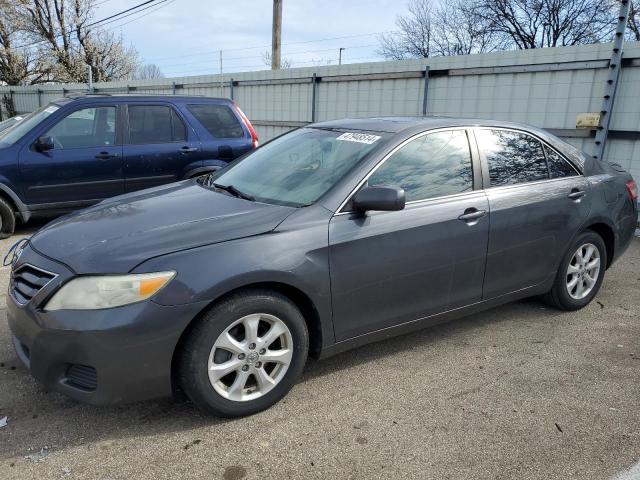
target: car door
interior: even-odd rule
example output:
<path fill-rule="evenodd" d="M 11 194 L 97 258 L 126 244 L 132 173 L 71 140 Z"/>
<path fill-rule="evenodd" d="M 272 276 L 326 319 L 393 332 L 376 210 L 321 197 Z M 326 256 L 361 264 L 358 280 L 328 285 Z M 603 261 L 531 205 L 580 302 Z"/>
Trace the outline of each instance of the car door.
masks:
<path fill-rule="evenodd" d="M 183 179 L 188 171 L 198 167 L 201 163 L 200 144 L 193 131 L 171 104 L 128 103 L 127 108 L 127 131 L 125 136 L 124 155 L 125 191 L 129 192 Z"/>
<path fill-rule="evenodd" d="M 338 341 L 475 302 L 481 299 L 489 226 L 488 201 L 480 186 L 479 166 L 475 169 L 466 129 L 450 129 L 422 134 L 407 141 L 390 154 L 366 179 L 364 184 L 402 187 L 406 193 L 407 203 L 404 210 L 391 212 L 368 212 L 364 214 L 349 211 L 349 203 L 331 219 L 329 230 L 330 267 L 335 333 Z"/>
<path fill-rule="evenodd" d="M 560 260 L 572 239 L 586 219 L 590 208 L 589 185 L 586 179 L 565 159 L 555 150 L 530 134 L 520 131 L 505 129 L 478 128 L 475 132 L 481 155 L 491 214 L 491 222 L 483 298 L 488 299 L 541 284 L 555 276 Z"/>
<path fill-rule="evenodd" d="M 122 147 L 118 130 L 118 106 L 101 103 L 97 105 L 82 106 L 68 113 L 39 137 L 52 137 L 54 148 L 46 151 L 41 151 L 37 149 L 35 140 L 21 150 L 19 162 L 21 174 L 25 188 L 25 195 L 29 204 L 45 204 L 54 207 L 64 204 L 71 206 L 91 203 L 124 192 Z"/>

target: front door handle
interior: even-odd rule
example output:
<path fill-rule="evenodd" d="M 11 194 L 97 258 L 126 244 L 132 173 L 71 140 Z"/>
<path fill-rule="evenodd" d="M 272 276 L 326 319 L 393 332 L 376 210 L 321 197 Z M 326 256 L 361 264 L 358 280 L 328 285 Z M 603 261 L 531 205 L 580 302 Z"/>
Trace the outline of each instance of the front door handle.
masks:
<path fill-rule="evenodd" d="M 573 200 L 577 200 L 585 196 L 586 194 L 586 192 L 582 190 L 574 189 L 568 194 L 568 198 L 572 199 Z"/>
<path fill-rule="evenodd" d="M 195 152 L 199 149 L 195 147 L 183 146 L 180 150 L 181 153 L 186 154 Z"/>
<path fill-rule="evenodd" d="M 466 209 L 464 213 L 457 218 L 460 220 L 472 224 L 481 218 L 487 215 L 487 210 L 479 210 L 475 208 Z"/>
<path fill-rule="evenodd" d="M 110 159 L 115 158 L 119 155 L 115 154 L 114 154 L 107 152 L 99 152 L 101 153 L 95 155 L 95 158 L 101 160 L 106 160 Z"/>

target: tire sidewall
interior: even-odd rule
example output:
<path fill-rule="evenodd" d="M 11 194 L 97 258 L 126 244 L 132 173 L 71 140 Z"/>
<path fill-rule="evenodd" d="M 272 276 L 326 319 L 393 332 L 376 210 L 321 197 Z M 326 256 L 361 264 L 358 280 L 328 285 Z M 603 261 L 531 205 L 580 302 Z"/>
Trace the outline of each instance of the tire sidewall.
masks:
<path fill-rule="evenodd" d="M 286 297 L 272 294 L 252 294 L 230 299 L 216 306 L 202 318 L 199 325 L 191 333 L 193 338 L 186 342 L 182 368 L 182 388 L 196 405 L 218 416 L 233 417 L 250 415 L 266 409 L 277 402 L 288 393 L 302 373 L 306 361 L 308 349 L 308 335 L 305 321 L 301 313 Z M 208 377 L 208 361 L 211 350 L 216 340 L 232 323 L 245 316 L 260 313 L 274 315 L 284 322 L 290 330 L 293 341 L 293 353 L 292 360 L 284 377 L 273 389 L 263 396 L 251 401 L 241 402 L 228 400 L 216 392 Z"/>
<path fill-rule="evenodd" d="M 4 199 L 0 199 L 0 238 L 7 238 L 14 233 L 15 225 L 15 215 L 12 209 L 8 203 Z"/>
<path fill-rule="evenodd" d="M 564 308 L 571 310 L 577 310 L 589 304 L 598 293 L 604 278 L 607 262 L 608 261 L 606 247 L 601 237 L 594 232 L 584 232 L 577 237 L 564 257 L 559 269 L 554 287 L 555 293 Z M 566 273 L 570 262 L 574 254 L 578 248 L 587 243 L 591 243 L 596 246 L 599 252 L 601 265 L 596 282 L 591 292 L 584 299 L 575 299 L 569 295 L 566 285 Z"/>

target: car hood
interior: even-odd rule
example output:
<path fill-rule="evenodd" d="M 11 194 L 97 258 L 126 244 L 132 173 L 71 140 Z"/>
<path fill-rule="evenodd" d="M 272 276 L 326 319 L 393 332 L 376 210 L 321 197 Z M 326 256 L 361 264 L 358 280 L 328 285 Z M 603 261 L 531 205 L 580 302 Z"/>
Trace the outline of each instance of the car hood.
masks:
<path fill-rule="evenodd" d="M 30 241 L 31 246 L 42 254 L 64 263 L 78 273 L 119 273 L 128 272 L 141 262 L 153 257 L 186 249 L 264 233 L 271 231 L 296 209 L 295 208 L 247 201 L 203 187 L 195 181 L 187 181 L 111 198 L 87 209 L 72 214 L 50 223 L 32 237 Z"/>

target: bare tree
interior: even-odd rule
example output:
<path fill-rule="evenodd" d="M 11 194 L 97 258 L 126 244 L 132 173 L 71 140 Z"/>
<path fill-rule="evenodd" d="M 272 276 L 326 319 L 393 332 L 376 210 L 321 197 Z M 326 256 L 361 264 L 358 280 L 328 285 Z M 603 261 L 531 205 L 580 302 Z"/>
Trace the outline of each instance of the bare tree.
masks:
<path fill-rule="evenodd" d="M 158 65 L 151 63 L 140 66 L 138 69 L 137 69 L 132 78 L 137 80 L 158 79 L 165 78 L 164 74 Z"/>
<path fill-rule="evenodd" d="M 399 60 L 407 58 L 426 58 L 431 56 L 431 52 L 433 31 L 433 8 L 430 0 L 412 0 L 408 5 L 409 14 L 405 16 L 398 16 L 395 22 L 399 32 L 379 35 L 380 49 L 378 53 L 386 58 L 394 60 Z"/>
<path fill-rule="evenodd" d="M 636 2 L 631 2 L 628 23 L 629 37 L 636 41 L 640 41 L 640 9 Z"/>
<path fill-rule="evenodd" d="M 272 56 L 270 51 L 264 51 L 262 54 L 262 60 L 265 65 L 271 67 L 272 64 L 271 59 Z M 292 59 L 282 58 L 280 64 L 280 68 L 283 69 L 288 69 L 292 67 Z"/>
<path fill-rule="evenodd" d="M 472 0 L 462 8 L 461 14 L 473 21 L 484 24 L 491 33 L 502 36 L 519 49 L 526 49 L 596 43 L 609 39 L 614 28 L 615 13 L 613 7 L 613 0 Z"/>
<path fill-rule="evenodd" d="M 491 31 L 486 24 L 478 19 L 463 15 L 465 0 L 451 0 L 434 7 L 430 0 L 411 0 L 408 6 L 408 15 L 398 17 L 396 21 L 397 32 L 381 35 L 379 39 L 381 45 L 379 53 L 386 58 L 397 60 L 408 58 L 426 58 L 431 56 L 458 55 L 491 51 L 502 48 L 505 42 Z"/>
<path fill-rule="evenodd" d="M 91 65 L 94 81 L 104 81 L 128 78 L 138 67 L 139 63 L 136 50 L 125 46 L 122 38 L 93 24 L 94 0 L 0 0 L 0 81 L 10 84 L 36 83 L 41 81 L 84 82 L 87 78 L 87 65 Z"/>

